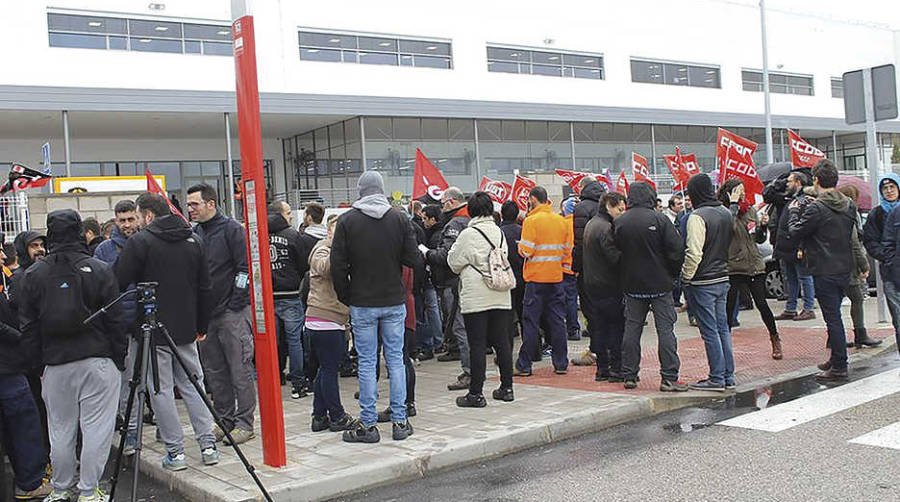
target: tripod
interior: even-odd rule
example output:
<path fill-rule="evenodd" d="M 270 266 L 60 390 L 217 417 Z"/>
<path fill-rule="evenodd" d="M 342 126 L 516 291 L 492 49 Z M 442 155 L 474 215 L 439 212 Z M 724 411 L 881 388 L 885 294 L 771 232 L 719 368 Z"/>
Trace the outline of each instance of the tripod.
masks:
<path fill-rule="evenodd" d="M 120 431 L 120 440 L 111 481 L 109 500 L 114 500 L 121 467 L 126 439 L 135 402 L 137 407 L 136 433 L 137 441 L 134 454 L 131 501 L 136 502 L 139 479 L 139 467 L 142 443 L 144 395 L 147 391 L 147 375 L 152 368 L 155 389 L 159 389 L 158 369 L 152 339 L 153 333 L 161 334 L 165 343 L 199 395 L 218 426 L 223 430 L 228 441 L 267 501 L 273 502 L 273 500 L 240 448 L 234 441 L 230 432 L 214 409 L 213 405 L 203 388 L 197 375 L 189 370 L 177 349 L 175 343 L 165 326 L 157 320 L 156 281 L 136 284 L 136 289 L 125 292 L 111 303 L 89 317 L 83 323 L 88 323 L 120 301 L 128 294 L 136 293 L 138 302 L 144 313 L 144 320 L 141 326 L 140 342 L 136 356 L 134 370 L 129 385 L 129 395 L 126 408 L 124 423 Z"/>

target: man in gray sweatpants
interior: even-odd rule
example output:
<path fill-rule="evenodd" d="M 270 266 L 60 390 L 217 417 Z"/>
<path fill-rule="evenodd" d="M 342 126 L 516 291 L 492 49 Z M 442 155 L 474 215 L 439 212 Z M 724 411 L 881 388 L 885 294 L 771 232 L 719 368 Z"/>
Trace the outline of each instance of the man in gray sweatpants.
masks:
<path fill-rule="evenodd" d="M 19 287 L 19 313 L 28 360 L 39 360 L 45 365 L 42 395 L 47 408 L 50 435 L 53 491 L 45 500 L 52 502 L 77 498 L 81 502 L 105 502 L 105 496 L 99 488 L 99 481 L 109 456 L 119 397 L 120 373 L 125 367 L 126 336 L 121 308 L 118 304 L 87 325 L 83 324 L 88 315 L 114 300 L 120 292 L 114 273 L 107 264 L 90 256 L 84 240 L 84 231 L 80 216 L 74 210 L 62 210 L 49 213 L 47 220 L 50 254 L 26 272 Z M 76 444 L 79 429 L 82 435 L 79 479 L 76 486 Z"/>

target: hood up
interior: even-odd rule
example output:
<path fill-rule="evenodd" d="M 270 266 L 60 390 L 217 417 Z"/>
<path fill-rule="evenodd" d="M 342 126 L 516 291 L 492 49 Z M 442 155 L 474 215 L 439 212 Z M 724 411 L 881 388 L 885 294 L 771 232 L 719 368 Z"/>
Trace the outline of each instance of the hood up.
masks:
<path fill-rule="evenodd" d="M 580 195 L 582 200 L 587 199 L 600 202 L 599 201 L 601 197 L 606 191 L 605 185 L 596 181 L 594 181 L 587 184 L 583 189 Z"/>
<path fill-rule="evenodd" d="M 627 198 L 627 206 L 629 209 L 638 207 L 647 208 L 653 210 L 656 206 L 657 194 L 649 184 L 645 182 L 635 182 L 630 185 Z"/>
<path fill-rule="evenodd" d="M 55 253 L 69 251 L 79 251 L 87 253 L 87 246 L 85 242 L 84 230 L 82 220 L 80 216 L 76 211 L 69 209 L 65 209 L 52 212 L 47 216 L 47 224 L 48 228 L 47 237 L 48 252 Z"/>
<path fill-rule="evenodd" d="M 182 218 L 173 214 L 155 218 L 145 230 L 167 242 L 177 242 L 189 238 L 192 234 L 191 228 L 186 224 Z"/>
<path fill-rule="evenodd" d="M 14 240 L 14 245 L 19 264 L 22 270 L 25 270 L 33 264 L 33 261 L 30 257 L 27 250 L 28 246 L 34 241 L 40 238 L 46 242 L 46 237 L 35 231 L 23 231 L 16 236 Z"/>
<path fill-rule="evenodd" d="M 891 172 L 884 175 L 879 181 L 879 188 L 878 193 L 880 200 L 880 204 L 885 213 L 889 213 L 900 204 L 900 198 L 893 202 L 888 201 L 884 198 L 881 189 L 885 182 L 893 182 L 900 190 L 900 176 Z"/>
<path fill-rule="evenodd" d="M 689 180 L 687 186 L 687 192 L 693 206 L 695 208 L 711 206 L 720 206 L 721 202 L 717 198 L 712 182 L 709 176 L 703 173 L 692 176 Z"/>

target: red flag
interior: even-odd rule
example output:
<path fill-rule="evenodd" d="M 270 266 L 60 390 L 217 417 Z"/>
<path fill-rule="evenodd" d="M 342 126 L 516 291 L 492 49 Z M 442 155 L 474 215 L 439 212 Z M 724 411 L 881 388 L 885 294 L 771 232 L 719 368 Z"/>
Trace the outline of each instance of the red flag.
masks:
<path fill-rule="evenodd" d="M 536 182 L 516 174 L 515 182 L 512 187 L 511 198 L 522 211 L 527 211 L 529 194 L 532 188 L 536 186 Z"/>
<path fill-rule="evenodd" d="M 427 195 L 435 201 L 439 201 L 444 190 L 450 187 L 436 166 L 417 148 L 414 169 L 413 199 L 419 199 Z"/>
<path fill-rule="evenodd" d="M 699 164 L 696 159 L 696 154 L 689 154 L 687 155 L 682 155 L 681 163 L 690 176 L 701 173 L 701 168 Z"/>
<path fill-rule="evenodd" d="M 696 154 L 691 154 L 685 155 L 681 154 L 680 148 L 676 147 L 676 154 L 674 157 L 673 161 L 678 163 L 682 171 L 686 176 L 684 182 L 677 182 L 673 187 L 673 191 L 686 191 L 687 181 L 692 176 L 701 172 L 701 168 L 696 160 Z M 672 156 L 663 156 L 667 163 L 671 162 L 668 157 Z"/>
<path fill-rule="evenodd" d="M 11 190 L 24 190 L 30 188 L 39 188 L 45 186 L 51 178 L 51 175 L 30 168 L 21 164 L 13 163 L 10 169 L 7 182 L 0 186 L 0 195 Z"/>
<path fill-rule="evenodd" d="M 646 158 L 633 152 L 632 155 L 632 173 L 636 182 L 647 182 L 653 189 L 655 192 L 657 189 L 656 184 L 651 180 L 648 164 Z"/>
<path fill-rule="evenodd" d="M 171 212 L 181 217 L 185 222 L 189 224 L 188 220 L 173 204 L 152 175 L 149 169 L 146 169 L 145 174 L 147 181 L 147 191 L 162 196 L 166 201 Z"/>
<path fill-rule="evenodd" d="M 676 155 L 664 155 L 663 158 L 672 174 L 676 187 L 685 185 L 690 177 L 682 162 L 682 157 L 680 153 L 680 149 L 676 147 Z"/>
<path fill-rule="evenodd" d="M 486 177 L 483 177 L 477 190 L 486 192 L 494 203 L 495 209 L 509 199 L 512 189 L 511 185 L 502 181 L 492 180 Z"/>
<path fill-rule="evenodd" d="M 627 197 L 628 192 L 629 188 L 629 184 L 624 170 L 622 170 L 619 175 L 617 180 L 616 187 L 616 191 Z"/>
<path fill-rule="evenodd" d="M 764 187 L 755 168 L 752 156 L 757 147 L 756 143 L 719 127 L 717 142 L 717 158 L 719 173 L 719 185 L 731 178 L 738 178 L 743 182 L 747 200 L 751 203 L 756 203 L 755 195 L 761 195 Z"/>
<path fill-rule="evenodd" d="M 591 177 L 595 176 L 591 173 L 578 172 L 569 170 L 555 169 L 556 174 L 563 178 L 576 194 L 580 194 L 579 183 L 586 177 Z"/>
<path fill-rule="evenodd" d="M 813 167 L 821 160 L 826 158 L 825 154 L 820 150 L 808 143 L 792 130 L 788 129 L 788 134 L 790 146 L 792 163 L 795 168 L 808 167 Z"/>

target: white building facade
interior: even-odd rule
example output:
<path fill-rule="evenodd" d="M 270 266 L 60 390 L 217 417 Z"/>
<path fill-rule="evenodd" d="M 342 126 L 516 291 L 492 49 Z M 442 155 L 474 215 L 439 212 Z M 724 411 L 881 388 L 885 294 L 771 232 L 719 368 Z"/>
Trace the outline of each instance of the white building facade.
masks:
<path fill-rule="evenodd" d="M 321 199 L 330 205 L 354 199 L 355 179 L 364 168 L 383 171 L 389 190 L 411 191 L 414 150 L 420 147 L 455 185 L 473 191 L 482 176 L 512 181 L 513 172 L 540 173 L 560 168 L 619 174 L 633 150 L 649 158 L 663 191 L 669 181 L 662 157 L 677 145 L 696 154 L 705 171 L 713 168 L 716 127 L 724 127 L 760 143 L 756 164 L 765 163 L 759 10 L 755 5 L 717 0 L 600 2 L 478 2 L 465 0 L 441 6 L 403 0 L 383 4 L 354 0 L 340 3 L 258 0 L 254 4 L 265 167 L 271 195 L 292 200 Z M 226 0 L 137 1 L 129 0 L 58 0 L 2 3 L 4 71 L 0 73 L 0 166 L 15 161 L 38 165 L 41 143 L 51 141 L 55 174 L 71 176 L 166 174 L 169 190 L 181 195 L 193 182 L 208 181 L 227 193 L 225 115 L 231 114 L 233 159 L 239 160 L 230 38 L 230 3 Z M 794 129 L 849 172 L 865 169 L 864 138 L 861 127 L 845 125 L 840 77 L 846 71 L 887 63 L 900 64 L 900 34 L 887 27 L 771 8 L 767 14 L 775 160 L 789 159 L 785 128 Z M 888 167 L 894 146 L 900 143 L 900 121 L 878 123 L 879 155 Z M 63 110 L 68 117 L 69 149 L 64 148 Z"/>

